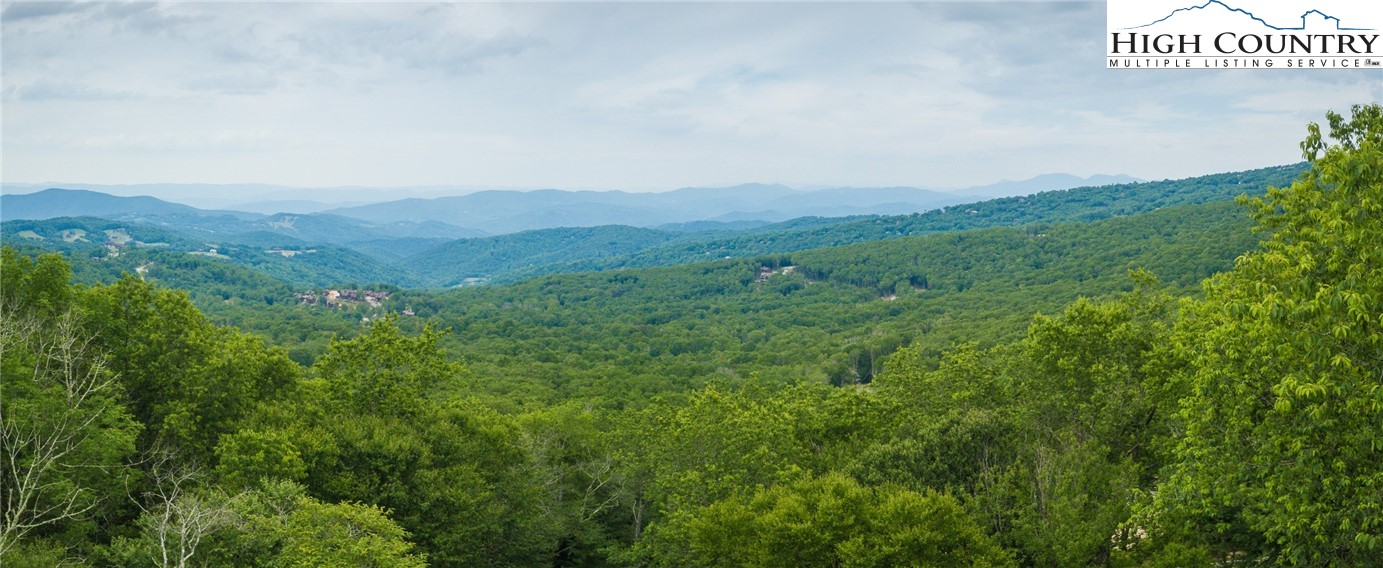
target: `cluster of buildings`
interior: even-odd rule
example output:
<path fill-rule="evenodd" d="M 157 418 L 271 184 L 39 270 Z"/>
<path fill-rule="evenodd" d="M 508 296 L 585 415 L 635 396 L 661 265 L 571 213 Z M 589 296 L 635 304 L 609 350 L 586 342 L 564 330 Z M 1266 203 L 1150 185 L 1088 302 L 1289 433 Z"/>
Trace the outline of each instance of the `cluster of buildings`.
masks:
<path fill-rule="evenodd" d="M 321 291 L 320 295 L 316 290 L 308 290 L 294 295 L 300 304 L 312 306 L 322 305 L 331 308 L 343 309 L 355 306 L 363 303 L 372 308 L 380 308 L 383 301 L 388 300 L 392 292 L 386 291 L 346 289 L 336 290 L 328 289 Z M 416 312 L 411 307 L 407 307 L 399 313 L 406 316 L 415 316 Z M 369 317 L 361 319 L 365 323 L 369 323 Z"/>
<path fill-rule="evenodd" d="M 122 251 L 126 248 L 126 244 L 124 243 L 113 240 L 109 240 L 103 243 L 103 246 L 106 252 L 106 258 L 114 258 L 119 257 Z"/>
<path fill-rule="evenodd" d="M 776 270 L 766 266 L 761 266 L 757 278 L 756 283 L 762 283 L 767 282 L 770 277 L 776 274 L 789 274 L 793 273 L 797 266 L 785 266 L 780 269 Z"/>
<path fill-rule="evenodd" d="M 315 249 L 299 250 L 284 249 L 280 247 L 276 247 L 276 248 L 264 251 L 268 254 L 277 254 L 287 258 L 291 258 L 294 256 L 301 254 L 308 254 L 317 252 Z"/>
<path fill-rule="evenodd" d="M 340 308 L 363 302 L 372 307 L 380 307 L 383 301 L 389 298 L 390 292 L 384 291 L 344 289 L 340 290 L 329 290 L 323 290 L 321 297 L 313 290 L 309 290 L 302 293 L 296 294 L 296 298 L 301 304 L 312 305 L 323 305 Z"/>

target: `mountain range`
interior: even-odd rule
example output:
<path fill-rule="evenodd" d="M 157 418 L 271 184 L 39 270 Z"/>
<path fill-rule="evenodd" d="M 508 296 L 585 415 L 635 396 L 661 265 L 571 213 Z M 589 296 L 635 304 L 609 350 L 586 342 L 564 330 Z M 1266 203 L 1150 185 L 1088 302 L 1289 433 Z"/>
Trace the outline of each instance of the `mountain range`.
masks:
<path fill-rule="evenodd" d="M 1148 212 L 1167 206 L 1221 201 L 1289 182 L 1303 166 L 1293 165 L 1167 181 L 1079 187 L 955 204 L 956 196 L 914 188 L 829 188 L 805 191 L 779 185 L 752 184 L 723 188 L 690 188 L 659 194 L 547 190 L 531 191 L 481 191 L 469 195 L 430 199 L 407 199 L 307 214 L 206 210 L 148 197 L 118 197 L 90 191 L 50 189 L 30 194 L 0 195 L 5 244 L 113 259 L 130 270 L 148 264 L 163 265 L 191 255 L 248 268 L 292 286 L 325 286 L 348 282 L 381 282 L 404 286 L 438 287 L 515 281 L 539 275 L 691 263 L 699 261 L 768 255 L 939 232 L 1068 221 L 1087 221 Z M 997 194 L 1064 185 L 1082 178 L 1054 175 L 974 189 Z M 503 234 L 489 235 L 475 225 Z"/>
<path fill-rule="evenodd" d="M 204 239 L 237 241 L 239 234 L 264 232 L 277 234 L 309 242 L 343 244 L 358 241 L 395 238 L 430 238 L 451 239 L 482 236 L 484 232 L 433 221 L 412 222 L 406 221 L 372 223 L 363 220 L 321 213 L 305 215 L 282 213 L 268 215 L 239 211 L 199 209 L 146 196 L 120 197 L 92 191 L 53 188 L 29 194 L 0 195 L 0 217 L 4 220 L 41 220 L 62 217 L 96 217 L 113 220 L 134 221 L 190 231 Z"/>
<path fill-rule="evenodd" d="M 264 230 L 319 241 L 325 237 L 297 225 L 310 226 L 318 215 L 334 215 L 329 224 L 352 230 L 351 241 L 411 237 L 454 238 L 512 233 L 526 230 L 561 227 L 588 227 L 617 224 L 645 227 L 705 221 L 742 222 L 775 222 L 810 216 L 885 215 L 908 214 L 981 199 L 1077 187 L 1133 182 L 1129 176 L 1097 176 L 1082 178 L 1067 174 L 1052 174 L 1021 181 L 1009 181 L 952 192 L 910 187 L 836 187 L 802 190 L 776 184 L 750 184 L 711 188 L 685 188 L 658 194 L 617 191 L 518 190 L 482 190 L 467 194 L 427 198 L 418 197 L 344 206 L 319 199 L 294 199 L 288 190 L 265 194 L 265 186 L 228 186 L 227 193 L 242 190 L 283 198 L 244 203 L 242 209 L 201 209 L 149 196 L 119 196 L 90 190 L 49 188 L 31 193 L 13 193 L 18 187 L 10 185 L 0 197 L 0 218 L 35 220 L 66 216 L 118 216 L 158 223 L 173 215 L 182 218 L 173 224 L 190 224 L 217 234 Z M 118 186 L 123 193 L 145 187 L 164 196 L 176 192 L 177 185 L 157 184 L 146 186 Z M 343 188 L 337 197 L 345 199 L 369 194 L 365 188 Z M 218 186 L 186 186 L 203 194 Z M 332 242 L 345 242 L 338 238 L 325 238 Z"/>

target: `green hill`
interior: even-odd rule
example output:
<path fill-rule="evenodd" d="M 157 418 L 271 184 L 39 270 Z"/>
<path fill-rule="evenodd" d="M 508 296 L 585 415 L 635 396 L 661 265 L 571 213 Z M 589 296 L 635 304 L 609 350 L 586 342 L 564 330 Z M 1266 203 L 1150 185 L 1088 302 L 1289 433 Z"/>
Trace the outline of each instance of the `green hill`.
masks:
<path fill-rule="evenodd" d="M 522 566 L 526 567 L 899 566 L 1373 566 L 1381 543 L 1383 377 L 1383 254 L 1383 107 L 1358 105 L 1350 118 L 1328 112 L 1328 134 L 1313 123 L 1301 147 L 1312 168 L 1291 184 L 1255 197 L 1195 203 L 1224 193 L 1257 193 L 1291 167 L 1139 186 L 1003 200 L 922 216 L 798 221 L 798 229 L 741 234 L 744 256 L 669 266 L 546 275 L 504 285 L 405 290 L 389 285 L 303 290 L 285 282 L 382 271 L 361 254 L 250 231 L 237 243 L 164 227 L 85 218 L 5 223 L 0 258 L 0 471 L 5 516 L 0 526 L 0 563 L 7 567 L 167 565 L 244 566 Z M 514 272 L 568 249 L 596 260 L 593 242 L 638 248 L 673 234 L 606 227 L 586 233 L 536 233 L 516 257 L 493 254 L 484 261 Z M 781 247 L 864 238 L 864 242 L 783 252 Z"/>
<path fill-rule="evenodd" d="M 1201 278 L 1230 267 L 1235 256 L 1255 246 L 1245 211 L 1232 203 L 1170 207 L 1143 215 L 1019 228 L 1001 227 L 897 239 L 785 254 L 666 267 L 545 276 L 509 285 L 438 292 L 401 290 L 392 301 L 415 308 L 419 318 L 452 328 L 451 345 L 471 362 L 481 384 L 509 402 L 604 398 L 618 407 L 657 393 L 682 390 L 719 378 L 757 377 L 771 382 L 816 381 L 843 383 L 869 380 L 885 356 L 901 345 L 916 342 L 935 352 L 957 341 L 978 340 L 988 344 L 1015 338 L 1034 312 L 1052 312 L 1079 296 L 1106 294 L 1129 288 L 1128 270 L 1146 267 L 1180 290 L 1192 291 Z"/>
<path fill-rule="evenodd" d="M 1175 180 L 1079 188 L 989 200 L 916 214 L 895 216 L 810 217 L 729 232 L 725 230 L 669 236 L 651 230 L 612 226 L 589 229 L 549 229 L 482 239 L 469 239 L 430 248 L 403 261 L 435 285 L 453 286 L 468 277 L 484 278 L 493 283 L 511 282 L 544 274 L 571 273 L 638 267 L 667 266 L 710 260 L 784 253 L 863 242 L 969 229 L 1073 221 L 1088 221 L 1145 213 L 1169 206 L 1227 201 L 1241 194 L 1261 195 L 1268 187 L 1289 185 L 1305 166 L 1298 164 Z"/>
<path fill-rule="evenodd" d="M 732 237 L 696 242 L 673 243 L 624 257 L 593 261 L 579 261 L 552 267 L 551 272 L 573 272 L 628 267 L 665 266 L 702 260 L 781 253 L 907 236 L 990 227 L 1073 221 L 1089 221 L 1150 212 L 1165 207 L 1226 201 L 1243 194 L 1260 195 L 1268 188 L 1289 185 L 1305 168 L 1304 163 L 1230 173 L 1217 174 L 1185 179 L 1079 188 L 997 199 L 949 207 L 918 214 L 898 216 L 873 216 L 786 231 L 772 225 Z"/>
<path fill-rule="evenodd" d="M 130 197 L 115 196 L 94 191 L 51 188 L 33 193 L 0 195 L 0 215 L 5 220 L 39 220 L 57 217 L 104 216 L 115 214 L 163 215 L 204 213 L 195 208 L 146 196 Z"/>
<path fill-rule="evenodd" d="M 310 244 L 295 238 L 265 231 L 238 233 L 225 240 L 190 230 L 176 230 L 144 223 L 84 217 L 72 218 L 63 217 L 38 221 L 8 221 L 0 225 L 0 234 L 7 243 L 22 244 L 35 250 L 64 252 L 73 257 L 96 258 L 130 272 L 143 263 L 173 258 L 167 255 L 199 257 L 247 268 L 292 287 L 330 286 L 351 283 L 387 282 L 402 285 L 416 285 L 421 282 L 408 271 L 347 248 L 333 245 Z"/>
<path fill-rule="evenodd" d="M 466 239 L 437 245 L 407 258 L 403 263 L 441 286 L 455 286 L 470 278 L 513 280 L 512 275 L 542 271 L 551 266 L 581 260 L 598 262 L 602 259 L 632 254 L 680 238 L 678 233 L 616 225 L 594 227 L 541 229 L 493 237 Z"/>

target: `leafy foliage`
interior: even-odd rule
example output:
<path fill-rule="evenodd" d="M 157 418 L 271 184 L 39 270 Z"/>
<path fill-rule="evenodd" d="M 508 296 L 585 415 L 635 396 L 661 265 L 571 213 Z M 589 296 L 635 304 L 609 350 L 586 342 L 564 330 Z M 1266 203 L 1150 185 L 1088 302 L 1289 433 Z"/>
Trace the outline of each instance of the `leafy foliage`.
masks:
<path fill-rule="evenodd" d="M 171 251 L 130 249 L 101 261 L 0 251 L 0 557 L 5 565 L 314 566 L 1132 566 L 1370 565 L 1377 555 L 1383 463 L 1375 433 L 1383 419 L 1380 297 L 1383 110 L 1370 105 L 1330 119 L 1329 138 L 1313 125 L 1303 148 L 1312 168 L 1289 187 L 1247 199 L 1261 235 L 1229 204 L 1189 205 L 1098 221 L 990 228 L 663 268 L 546 276 L 508 286 L 438 292 L 397 290 L 377 311 L 322 309 L 279 301 L 287 288 L 245 268 Z M 1164 198 L 1191 199 L 1227 189 L 1229 177 L 1210 188 Z M 116 269 L 135 259 L 147 269 L 115 279 Z M 192 294 L 163 288 L 141 276 L 194 287 Z M 187 268 L 158 275 L 148 262 Z M 808 223 L 815 232 L 849 225 Z M 220 322 L 269 333 L 268 340 Z"/>
<path fill-rule="evenodd" d="M 185 276 L 176 272 L 195 266 L 204 266 L 208 271 L 225 272 L 233 266 L 253 270 L 261 279 L 268 278 L 293 287 L 338 285 L 349 282 L 395 282 L 406 286 L 421 282 L 407 270 L 340 245 L 312 244 L 294 237 L 265 232 L 234 234 L 179 231 L 131 220 L 115 221 L 90 217 L 61 217 L 39 221 L 6 221 L 3 225 L 4 240 L 45 251 L 61 251 L 73 257 L 95 259 L 112 266 L 102 267 L 100 281 L 110 282 L 122 272 L 136 273 L 139 267 L 155 270 L 154 277 L 167 274 L 176 283 Z M 218 282 L 213 276 L 203 276 L 203 281 Z"/>
<path fill-rule="evenodd" d="M 442 286 L 458 285 L 470 277 L 493 279 L 498 282 L 515 280 L 520 276 L 546 273 L 545 267 L 581 260 L 591 260 L 630 254 L 665 243 L 678 237 L 676 233 L 618 225 L 594 227 L 543 229 L 500 236 L 459 240 L 438 245 L 409 257 L 404 264 Z"/>
<path fill-rule="evenodd" d="M 1377 308 L 1383 295 L 1383 258 L 1377 245 L 1383 234 L 1383 112 L 1375 105 L 1355 108 L 1352 117 L 1329 114 L 1329 139 L 1313 124 L 1302 148 L 1313 167 L 1294 184 L 1249 201 L 1261 226 L 1274 231 L 1260 251 L 1241 257 L 1233 271 L 1206 281 L 1206 297 L 1180 322 L 1176 342 L 1186 361 L 1185 379 L 1190 389 L 1179 414 L 1186 427 L 1176 446 L 1178 460 L 1158 500 L 1167 515 L 1195 527 L 1216 528 L 1204 534 L 1214 549 L 1221 550 L 1254 540 L 1234 533 L 1248 530 L 1262 538 L 1253 554 L 1267 554 L 1289 565 L 1350 565 L 1376 557 L 1383 542 L 1383 502 L 1377 498 L 1383 485 L 1383 452 L 1375 436 L 1383 416 L 1383 368 L 1377 356 L 1383 346 L 1383 321 Z"/>
<path fill-rule="evenodd" d="M 954 499 L 930 492 L 917 493 L 891 485 L 871 490 L 842 475 L 833 474 L 817 479 L 807 479 L 758 491 L 749 497 L 720 501 L 676 519 L 669 531 L 655 540 L 665 540 L 679 549 L 653 565 L 762 567 L 787 565 L 809 567 L 955 566 L 998 567 L 1014 565 L 1008 555 L 979 529 Z"/>
<path fill-rule="evenodd" d="M 1244 193 L 1261 193 L 1266 187 L 1288 183 L 1305 166 L 1291 165 L 1177 180 L 1069 189 L 947 207 L 923 213 L 895 216 L 867 216 L 822 224 L 798 223 L 771 225 L 729 238 L 668 244 L 625 257 L 605 260 L 583 260 L 548 268 L 547 272 L 570 272 L 618 268 L 664 266 L 714 259 L 760 256 L 927 234 L 1004 226 L 1015 227 L 1062 222 L 1084 222 L 1147 213 L 1166 207 L 1210 203 L 1232 199 Z"/>
<path fill-rule="evenodd" d="M 103 497 L 119 489 L 129 476 L 122 462 L 134 452 L 134 440 L 140 428 L 120 403 L 114 379 L 103 354 L 70 311 L 58 316 L 41 313 L 51 305 L 42 302 L 27 309 L 0 309 L 0 480 L 0 563 L 19 562 L 25 555 L 43 555 L 51 543 L 72 544 L 93 530 L 89 520 L 111 511 Z M 5 262 L 5 270 L 19 272 L 26 268 Z"/>

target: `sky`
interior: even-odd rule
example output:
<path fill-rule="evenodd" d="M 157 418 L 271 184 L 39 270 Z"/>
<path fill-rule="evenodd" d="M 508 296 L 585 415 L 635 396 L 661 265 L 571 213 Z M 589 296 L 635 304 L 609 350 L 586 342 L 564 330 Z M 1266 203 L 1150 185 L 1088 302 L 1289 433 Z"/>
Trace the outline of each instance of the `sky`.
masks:
<path fill-rule="evenodd" d="M 1383 70 L 1109 70 L 1104 67 L 1105 2 L 732 3 L 108 2 L 5 2 L 0 17 L 3 182 L 278 184 L 293 186 L 409 186 L 657 190 L 754 182 L 810 186 L 902 186 L 956 188 L 1052 173 L 1126 174 L 1145 179 L 1175 178 L 1296 162 L 1307 122 L 1324 120 L 1325 110 L 1383 100 Z"/>

